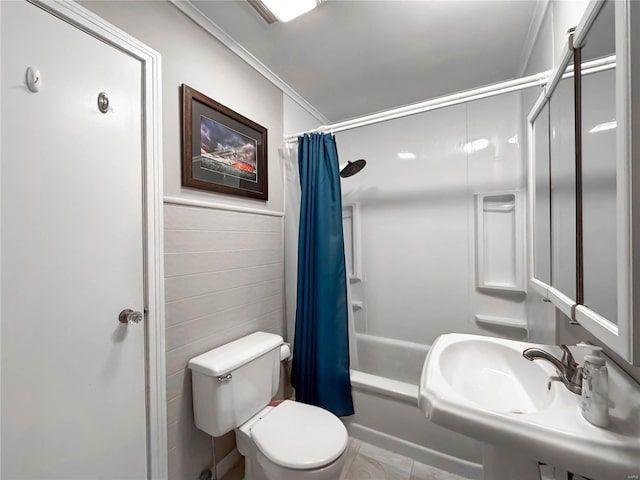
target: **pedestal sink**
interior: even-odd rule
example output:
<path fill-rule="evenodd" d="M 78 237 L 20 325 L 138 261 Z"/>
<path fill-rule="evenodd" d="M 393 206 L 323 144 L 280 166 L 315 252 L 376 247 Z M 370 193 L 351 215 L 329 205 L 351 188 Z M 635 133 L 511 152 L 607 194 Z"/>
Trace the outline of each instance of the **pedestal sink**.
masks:
<path fill-rule="evenodd" d="M 423 367 L 419 391 L 419 407 L 433 423 L 484 441 L 484 479 L 489 480 L 522 480 L 539 479 L 538 462 L 554 465 L 595 480 L 638 478 L 640 474 L 640 386 L 612 362 L 608 361 L 610 384 L 610 428 L 604 429 L 592 425 L 583 418 L 579 409 L 580 397 L 570 392 L 562 383 L 548 380 L 557 374 L 553 366 L 540 360 L 531 362 L 522 357 L 522 351 L 533 346 L 542 348 L 559 357 L 561 353 L 558 347 L 465 334 L 441 335 L 432 346 Z M 578 360 L 582 359 L 580 349 L 574 349 L 574 354 Z"/>

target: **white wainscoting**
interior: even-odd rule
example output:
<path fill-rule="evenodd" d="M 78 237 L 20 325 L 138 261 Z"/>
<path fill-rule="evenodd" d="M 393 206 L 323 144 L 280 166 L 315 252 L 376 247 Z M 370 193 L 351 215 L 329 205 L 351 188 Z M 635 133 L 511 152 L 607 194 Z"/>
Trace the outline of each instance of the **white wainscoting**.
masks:
<path fill-rule="evenodd" d="M 283 318 L 283 265 L 282 216 L 217 209 L 214 205 L 208 206 L 181 205 L 165 202 L 165 278 L 166 300 L 166 352 L 169 479 L 197 478 L 201 471 L 211 466 L 212 457 L 211 438 L 196 428 L 193 421 L 190 372 L 186 368 L 188 360 L 194 356 L 252 332 L 260 330 L 282 334 Z M 216 454 L 221 458 L 236 446 L 232 438 L 223 438 L 216 442 Z"/>

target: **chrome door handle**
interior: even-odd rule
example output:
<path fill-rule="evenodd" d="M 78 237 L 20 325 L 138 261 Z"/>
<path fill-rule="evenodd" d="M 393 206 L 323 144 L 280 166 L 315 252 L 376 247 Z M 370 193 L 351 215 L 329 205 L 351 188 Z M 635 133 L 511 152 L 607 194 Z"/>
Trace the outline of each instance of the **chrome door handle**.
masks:
<path fill-rule="evenodd" d="M 140 323 L 143 319 L 143 312 L 135 311 L 130 309 L 126 309 L 119 313 L 119 322 L 124 324 L 133 325 Z"/>

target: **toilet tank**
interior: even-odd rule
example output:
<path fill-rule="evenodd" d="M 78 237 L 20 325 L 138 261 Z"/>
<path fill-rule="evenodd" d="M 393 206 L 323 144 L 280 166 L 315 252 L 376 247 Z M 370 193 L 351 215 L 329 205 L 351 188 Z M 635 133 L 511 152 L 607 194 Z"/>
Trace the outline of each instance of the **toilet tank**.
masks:
<path fill-rule="evenodd" d="M 195 425 L 200 429 L 213 436 L 220 436 L 241 425 L 267 405 L 277 392 L 280 372 L 280 346 L 284 343 L 281 336 L 263 332 L 257 332 L 207 352 L 191 359 L 188 364 L 192 372 L 192 387 Z"/>

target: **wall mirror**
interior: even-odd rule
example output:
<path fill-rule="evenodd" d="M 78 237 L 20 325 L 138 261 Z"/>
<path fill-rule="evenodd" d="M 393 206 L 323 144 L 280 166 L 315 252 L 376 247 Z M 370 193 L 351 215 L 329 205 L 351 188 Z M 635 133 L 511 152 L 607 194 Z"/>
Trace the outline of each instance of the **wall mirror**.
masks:
<path fill-rule="evenodd" d="M 584 270 L 582 284 L 584 299 L 576 309 L 576 320 L 617 354 L 634 365 L 640 365 L 640 309 L 633 302 L 633 277 L 640 275 L 638 265 L 633 266 L 632 243 L 639 239 L 632 224 L 631 198 L 640 192 L 631 190 L 632 144 L 630 106 L 632 102 L 630 85 L 639 80 L 630 77 L 632 44 L 630 40 L 631 28 L 629 22 L 631 10 L 638 8 L 633 2 L 608 0 L 591 4 L 576 33 L 576 46 L 580 51 L 582 71 L 580 76 L 581 90 L 579 105 L 581 109 L 582 194 L 580 198 L 583 215 L 583 237 L 582 241 Z"/>
<path fill-rule="evenodd" d="M 550 179 L 549 134 L 549 105 L 545 100 L 543 106 L 530 120 L 529 142 L 531 159 L 529 176 L 530 180 L 530 201 L 532 213 L 530 221 L 531 237 L 531 257 L 530 267 L 532 274 L 531 283 L 537 287 L 538 292 L 546 296 L 546 290 L 551 283 L 551 256 Z M 544 93 L 542 98 L 546 100 Z"/>
<path fill-rule="evenodd" d="M 575 118 L 573 56 L 569 54 L 562 74 L 554 89 L 550 92 L 549 107 L 550 194 L 551 216 L 551 286 L 557 293 L 568 297 L 564 303 L 572 306 L 577 298 L 576 277 L 576 181 Z"/>
<path fill-rule="evenodd" d="M 640 18 L 640 6 L 628 1 L 596 0 L 590 2 L 582 19 L 563 51 L 562 62 L 553 73 L 543 94 L 529 116 L 530 159 L 529 164 L 531 277 L 529 284 L 549 300 L 573 322 L 578 323 L 629 363 L 640 366 L 640 303 L 633 304 L 633 276 L 640 276 L 640 261 L 634 261 L 632 246 L 640 241 L 640 231 L 632 222 L 640 222 L 640 214 L 631 210 L 632 199 L 640 204 L 640 191 L 631 187 L 632 150 L 640 148 L 632 135 L 630 109 L 634 84 L 638 85 L 640 78 L 634 78 L 630 60 L 636 53 L 632 46 L 630 19 Z M 544 138 L 544 120 L 548 110 L 548 138 Z M 545 170 L 544 151 L 548 144 L 548 166 Z M 550 257 L 549 270 L 545 261 L 546 254 Z M 549 235 L 549 250 L 545 241 L 545 235 Z M 638 9 L 638 17 L 629 13 Z M 545 190 L 548 175 L 549 189 Z"/>
<path fill-rule="evenodd" d="M 567 43 L 564 48 L 559 66 L 553 73 L 544 90 L 534 105 L 528 117 L 529 127 L 529 224 L 530 228 L 529 243 L 530 258 L 529 265 L 531 275 L 529 286 L 569 315 L 576 299 L 576 260 L 575 141 L 573 54 Z"/>
<path fill-rule="evenodd" d="M 544 90 L 534 105 L 528 117 L 529 127 L 529 224 L 530 228 L 529 243 L 530 258 L 529 265 L 531 275 L 529 286 L 569 315 L 576 296 L 576 251 L 575 247 L 576 229 L 575 174 L 575 125 L 574 104 L 573 53 L 567 43 L 564 48 L 559 66 L 553 73 Z"/>
<path fill-rule="evenodd" d="M 583 258 L 583 304 L 612 323 L 617 324 L 617 243 L 616 136 L 616 85 L 615 54 L 615 17 L 614 2 L 610 0 L 603 5 L 585 36 L 581 48 L 581 119 L 582 201 Z"/>

